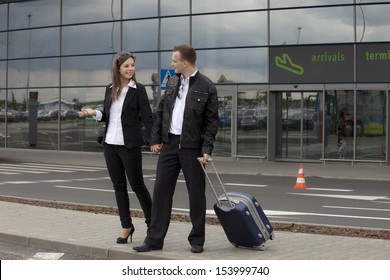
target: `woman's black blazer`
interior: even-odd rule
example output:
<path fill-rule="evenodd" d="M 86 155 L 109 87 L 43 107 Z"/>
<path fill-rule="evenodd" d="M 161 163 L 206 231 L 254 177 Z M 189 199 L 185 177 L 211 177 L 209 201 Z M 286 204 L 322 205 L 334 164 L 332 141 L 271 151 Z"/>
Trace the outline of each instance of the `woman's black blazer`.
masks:
<path fill-rule="evenodd" d="M 123 104 L 121 118 L 125 146 L 129 149 L 139 147 L 146 144 L 149 144 L 151 131 L 153 124 L 153 117 L 146 90 L 142 84 L 136 82 L 136 88 L 130 87 L 127 93 Z M 106 126 L 104 131 L 103 140 L 104 141 L 109 123 L 110 115 L 110 110 L 112 102 L 111 96 L 112 86 L 110 83 L 106 88 L 105 92 L 104 105 L 102 113 L 102 118 L 100 122 L 106 122 Z"/>

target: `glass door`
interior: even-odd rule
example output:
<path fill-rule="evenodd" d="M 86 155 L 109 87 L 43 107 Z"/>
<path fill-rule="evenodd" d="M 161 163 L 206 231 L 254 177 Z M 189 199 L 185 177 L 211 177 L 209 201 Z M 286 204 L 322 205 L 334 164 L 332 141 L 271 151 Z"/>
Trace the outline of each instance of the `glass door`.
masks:
<path fill-rule="evenodd" d="M 218 103 L 219 125 L 218 131 L 214 147 L 213 155 L 218 156 L 230 157 L 235 154 L 236 140 L 235 136 L 237 129 L 237 112 L 236 97 L 237 86 L 217 86 L 218 96 Z"/>
<path fill-rule="evenodd" d="M 277 157 L 283 159 L 292 159 L 296 160 L 311 159 L 319 160 L 322 156 L 322 150 L 323 128 L 322 124 L 324 116 L 323 110 L 321 110 L 321 105 L 322 91 L 286 91 L 284 92 L 278 92 L 280 102 L 281 110 L 277 110 L 280 114 L 277 114 L 279 127 L 277 127 L 277 136 L 280 147 L 277 147 Z"/>

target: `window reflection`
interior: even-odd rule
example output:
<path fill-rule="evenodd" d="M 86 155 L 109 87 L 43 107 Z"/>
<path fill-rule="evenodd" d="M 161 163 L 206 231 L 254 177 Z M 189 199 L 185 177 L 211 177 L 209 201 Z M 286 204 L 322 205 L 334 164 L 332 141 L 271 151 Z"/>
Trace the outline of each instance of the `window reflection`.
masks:
<path fill-rule="evenodd" d="M 60 40 L 60 35 L 59 28 L 46 28 L 42 29 L 37 29 L 9 32 L 9 58 L 23 58 L 49 56 L 58 56 L 60 50 L 59 46 Z"/>
<path fill-rule="evenodd" d="M 189 0 L 161 0 L 161 14 L 162 16 L 173 15 L 188 14 L 189 12 L 189 6 L 190 8 Z"/>
<path fill-rule="evenodd" d="M 256 48 L 254 49 L 234 49 L 198 51 L 198 56 L 197 65 L 201 72 L 202 72 L 215 82 L 223 83 L 250 82 L 266 82 L 268 78 L 268 74 L 267 48 Z"/>
<path fill-rule="evenodd" d="M 6 59 L 7 55 L 7 47 L 6 42 L 7 42 L 6 38 L 6 33 L 0 33 L 0 59 Z"/>
<path fill-rule="evenodd" d="M 390 40 L 390 35 L 388 31 L 388 28 L 390 24 L 390 20 L 388 16 L 390 12 L 390 5 L 378 5 L 368 6 L 362 5 L 356 7 L 357 21 L 357 42 L 387 41 Z M 382 20 L 378 20 L 379 17 Z"/>
<path fill-rule="evenodd" d="M 120 48 L 119 29 L 119 25 L 115 24 L 113 27 L 113 23 L 104 23 L 100 24 L 96 24 L 77 26 L 71 26 L 63 27 L 62 36 L 62 49 L 63 55 L 88 54 L 110 52 Z"/>
<path fill-rule="evenodd" d="M 147 0 L 149 1 L 141 0 L 131 0 L 131 2 L 129 1 L 124 1 L 123 8 L 123 18 L 126 19 L 142 18 L 149 17 L 157 17 L 158 13 L 158 0 Z M 120 2 L 119 0 L 116 1 Z M 102 0 L 105 1 L 107 0 Z"/>
<path fill-rule="evenodd" d="M 10 106 L 10 111 L 13 115 L 13 121 L 8 123 L 8 128 L 7 147 L 12 148 L 24 148 L 29 149 L 33 148 L 49 150 L 58 150 L 58 125 L 57 127 L 59 116 L 59 89 L 55 88 L 47 89 L 37 88 L 29 91 L 23 90 L 12 90 L 9 94 L 13 96 L 14 103 Z M 36 103 L 29 99 L 30 91 L 36 92 L 38 98 Z M 35 126 L 31 124 L 35 122 Z"/>
<path fill-rule="evenodd" d="M 61 106 L 61 136 L 60 134 L 61 142 L 61 149 L 66 150 L 93 151 L 97 152 L 102 150 L 102 145 L 97 143 L 97 139 L 104 124 L 97 122 L 93 117 L 79 118 L 76 114 L 81 108 L 86 107 L 96 109 L 101 109 L 103 106 L 105 87 L 91 87 L 87 88 L 70 88 L 62 89 L 61 95 L 63 99 Z"/>
<path fill-rule="evenodd" d="M 8 88 L 27 87 L 34 87 L 55 86 L 59 85 L 59 58 L 50 58 L 48 59 L 29 59 L 21 60 L 9 61 L 8 78 Z"/>
<path fill-rule="evenodd" d="M 153 19 L 151 20 L 139 20 L 124 22 L 123 25 L 123 41 L 124 49 L 128 50 L 132 52 L 145 51 L 156 51 L 158 48 L 158 19 Z"/>
<path fill-rule="evenodd" d="M 325 5 L 344 4 L 351 4 L 355 1 L 353 0 L 271 0 L 270 3 L 270 8 L 292 7 L 307 6 Z"/>
<path fill-rule="evenodd" d="M 211 1 L 207 0 L 197 0 L 192 2 L 193 8 L 193 13 L 208 13 L 212 12 L 235 11 L 244 10 L 263 9 L 267 9 L 267 1 L 237 1 L 215 0 Z"/>
<path fill-rule="evenodd" d="M 242 87 L 238 89 L 237 108 L 237 126 L 238 130 L 237 137 L 237 154 L 243 156 L 266 157 L 267 153 L 266 151 L 267 143 L 267 126 L 268 112 L 267 91 L 256 88 L 248 88 Z"/>
<path fill-rule="evenodd" d="M 31 27 L 37 27 L 59 25 L 60 23 L 60 10 L 61 0 L 42 0 L 38 1 L 23 1 L 23 3 L 19 2 L 12 3 L 9 5 L 10 15 L 9 19 L 10 29 L 15 29 Z M 6 5 L 1 5 L 6 9 Z M 65 3 L 70 1 L 64 1 Z"/>
<path fill-rule="evenodd" d="M 193 45 L 195 48 L 200 47 L 204 48 L 221 47 L 252 46 L 267 45 L 267 12 L 251 12 L 249 13 L 227 14 L 217 15 L 195 16 L 193 18 Z M 214 28 L 210 28 L 211 25 Z"/>
<path fill-rule="evenodd" d="M 386 95 L 385 91 L 371 90 L 358 90 L 356 94 L 356 121 L 353 125 L 356 135 L 356 159 L 383 160 L 385 157 L 385 144 L 386 134 L 385 130 L 386 110 Z"/>
<path fill-rule="evenodd" d="M 121 0 L 113 0 L 109 1 L 105 0 L 96 0 L 92 1 L 88 0 L 68 0 L 66 1 L 61 1 L 62 3 L 63 19 L 62 17 L 63 24 L 68 24 L 90 22 L 103 21 L 112 20 L 116 20 L 120 19 L 120 8 Z"/>
<path fill-rule="evenodd" d="M 353 7 L 335 7 L 331 8 L 298 9 L 290 10 L 283 10 L 271 11 L 270 16 L 270 22 L 271 45 L 296 44 L 334 43 L 353 42 L 354 40 L 353 13 Z"/>
<path fill-rule="evenodd" d="M 7 30 L 7 23 L 8 19 L 7 14 L 7 5 L 0 5 L 0 31 L 5 30 Z"/>
<path fill-rule="evenodd" d="M 104 55 L 102 56 L 71 57 L 64 57 L 61 64 L 62 68 L 61 73 L 61 86 L 92 86 L 101 85 L 105 86 L 111 79 L 111 67 L 113 56 L 111 55 Z"/>
<path fill-rule="evenodd" d="M 190 21 L 189 17 L 177 17 L 173 18 L 163 18 L 161 21 L 161 50 L 172 50 L 173 44 L 177 44 L 177 42 L 186 43 L 190 43 L 190 34 L 188 31 L 190 28 Z"/>
<path fill-rule="evenodd" d="M 0 61 L 0 88 L 5 88 L 6 86 L 6 62 L 4 61 Z"/>

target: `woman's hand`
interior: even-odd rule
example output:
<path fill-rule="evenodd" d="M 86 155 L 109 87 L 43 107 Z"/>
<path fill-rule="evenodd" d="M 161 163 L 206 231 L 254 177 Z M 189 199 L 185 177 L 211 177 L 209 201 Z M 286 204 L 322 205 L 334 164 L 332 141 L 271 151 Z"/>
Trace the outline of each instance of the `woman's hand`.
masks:
<path fill-rule="evenodd" d="M 96 116 L 96 111 L 93 109 L 89 108 L 86 108 L 82 109 L 82 110 L 78 112 L 79 117 L 95 116 Z"/>

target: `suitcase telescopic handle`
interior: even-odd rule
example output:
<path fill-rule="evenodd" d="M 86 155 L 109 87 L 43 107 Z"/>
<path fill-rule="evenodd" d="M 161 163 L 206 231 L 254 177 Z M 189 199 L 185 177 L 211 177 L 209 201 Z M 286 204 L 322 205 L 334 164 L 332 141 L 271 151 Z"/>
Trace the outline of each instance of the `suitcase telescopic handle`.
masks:
<path fill-rule="evenodd" d="M 202 163 L 202 157 L 199 157 L 198 159 L 208 181 L 212 191 L 216 199 L 218 206 L 222 206 L 221 201 L 220 203 L 219 197 L 213 184 L 207 171 L 205 167 L 205 164 Z M 209 158 L 209 161 L 208 161 L 212 167 L 217 178 L 220 186 L 230 206 L 233 207 L 233 204 L 230 199 L 227 193 L 224 185 L 213 162 L 211 158 Z"/>

